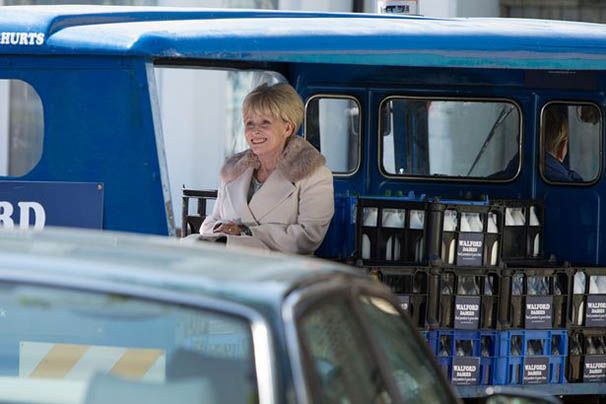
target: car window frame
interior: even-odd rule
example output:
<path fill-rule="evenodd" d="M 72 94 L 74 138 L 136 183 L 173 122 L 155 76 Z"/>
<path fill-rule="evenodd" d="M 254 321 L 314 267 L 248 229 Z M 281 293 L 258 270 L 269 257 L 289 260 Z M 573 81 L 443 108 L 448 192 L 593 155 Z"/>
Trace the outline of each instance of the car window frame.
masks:
<path fill-rule="evenodd" d="M 539 115 L 537 131 L 539 138 L 538 172 L 541 179 L 544 183 L 554 186 L 559 186 L 588 187 L 593 185 L 600 181 L 602 177 L 604 169 L 604 142 L 603 138 L 604 128 L 604 111 L 597 102 L 585 100 L 555 99 L 550 99 L 543 104 L 540 110 Z M 544 127 L 544 120 L 545 110 L 550 106 L 556 104 L 568 106 L 575 105 L 587 105 L 595 107 L 598 110 L 600 118 L 599 127 L 599 142 L 598 159 L 600 166 L 595 178 L 591 181 L 556 181 L 549 179 L 545 176 L 545 169 Z"/>
<path fill-rule="evenodd" d="M 447 96 L 441 97 L 433 95 L 432 96 L 414 95 L 391 94 L 381 98 L 376 112 L 377 122 L 377 131 L 376 133 L 378 145 L 377 150 L 377 168 L 380 174 L 385 178 L 393 180 L 430 181 L 440 181 L 458 183 L 464 182 L 483 183 L 510 183 L 516 181 L 520 176 L 524 162 L 523 151 L 525 139 L 524 128 L 524 111 L 520 103 L 516 100 L 512 98 L 500 97 L 465 97 Z M 386 171 L 383 163 L 384 141 L 382 134 L 382 107 L 389 101 L 394 99 L 437 101 L 486 102 L 501 102 L 513 105 L 516 109 L 519 115 L 518 136 L 519 134 L 518 151 L 518 164 L 516 172 L 513 177 L 501 179 L 486 177 L 443 176 L 399 174 L 391 174 Z"/>
<path fill-rule="evenodd" d="M 17 269 L 0 268 L 0 282 L 35 287 L 43 287 L 76 292 L 99 294 L 116 294 L 144 301 L 178 306 L 194 310 L 204 310 L 229 315 L 247 322 L 250 328 L 252 347 L 251 354 L 255 369 L 259 403 L 263 404 L 268 403 L 272 404 L 280 401 L 277 396 L 277 387 L 274 381 L 278 373 L 275 367 L 276 362 L 271 327 L 262 314 L 250 307 L 234 302 L 184 291 L 175 291 L 123 282 L 119 283 L 105 280 L 94 280 L 88 279 L 84 282 L 78 277 L 57 276 L 51 277 L 38 274 L 29 274 Z"/>
<path fill-rule="evenodd" d="M 314 284 L 292 292 L 286 299 L 283 305 L 283 318 L 285 325 L 286 340 L 291 359 L 291 367 L 296 393 L 300 402 L 311 402 L 318 397 L 317 389 L 309 385 L 309 374 L 316 374 L 309 366 L 309 359 L 305 359 L 306 352 L 297 326 L 301 316 L 320 302 L 340 296 L 344 297 L 353 310 L 357 322 L 361 325 L 363 334 L 368 341 L 372 356 L 378 360 L 379 369 L 386 384 L 387 390 L 396 403 L 403 402 L 394 377 L 390 373 L 390 366 L 384 352 L 370 327 L 369 320 L 364 314 L 359 298 L 363 295 L 385 299 L 395 307 L 403 321 L 414 331 L 414 339 L 424 352 L 436 375 L 436 381 L 440 382 L 449 393 L 452 402 L 458 402 L 457 397 L 438 364 L 428 345 L 421 337 L 390 291 L 380 283 L 374 285 L 366 278 L 356 278 L 343 276 L 321 279 Z"/>

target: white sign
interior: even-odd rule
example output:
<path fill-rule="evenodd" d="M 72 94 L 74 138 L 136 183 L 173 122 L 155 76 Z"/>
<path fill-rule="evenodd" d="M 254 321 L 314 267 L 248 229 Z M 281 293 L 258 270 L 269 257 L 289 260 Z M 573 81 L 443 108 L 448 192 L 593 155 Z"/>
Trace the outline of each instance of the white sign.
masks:
<path fill-rule="evenodd" d="M 418 15 L 418 0 L 377 0 L 377 13 L 397 14 Z"/>
<path fill-rule="evenodd" d="M 31 201 L 22 201 L 17 203 L 19 214 L 19 228 L 28 228 L 31 224 L 35 230 L 40 230 L 44 227 L 46 220 L 46 213 L 44 208 L 40 203 Z M 0 227 L 5 228 L 14 228 L 15 224 L 13 219 L 14 207 L 12 203 L 8 201 L 0 201 Z M 30 223 L 30 210 L 33 215 L 33 219 Z"/>
<path fill-rule="evenodd" d="M 0 32 L 0 45 L 16 45 L 35 46 L 39 46 L 44 44 L 45 38 L 45 34 L 38 32 Z"/>

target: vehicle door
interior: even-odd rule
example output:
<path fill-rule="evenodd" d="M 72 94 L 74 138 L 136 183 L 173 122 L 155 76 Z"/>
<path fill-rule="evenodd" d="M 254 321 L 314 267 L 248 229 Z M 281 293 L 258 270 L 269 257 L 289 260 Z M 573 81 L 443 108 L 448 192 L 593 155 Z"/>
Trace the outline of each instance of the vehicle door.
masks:
<path fill-rule="evenodd" d="M 350 403 L 457 402 L 447 383 L 434 361 L 429 350 L 386 291 L 377 285 L 366 289 L 358 285 L 328 282 L 292 296 L 294 304 L 290 343 L 295 359 L 293 369 L 295 384 L 299 385 L 299 398 L 301 402 L 328 403 Z"/>

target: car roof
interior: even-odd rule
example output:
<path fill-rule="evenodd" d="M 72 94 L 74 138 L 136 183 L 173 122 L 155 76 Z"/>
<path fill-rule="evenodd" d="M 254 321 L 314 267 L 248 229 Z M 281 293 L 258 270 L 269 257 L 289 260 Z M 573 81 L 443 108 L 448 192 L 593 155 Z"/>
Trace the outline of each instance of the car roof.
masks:
<path fill-rule="evenodd" d="M 273 253 L 258 250 L 226 248 L 224 244 L 179 239 L 167 237 L 76 229 L 45 228 L 42 232 L 0 229 L 0 281 L 8 274 L 18 273 L 36 279 L 65 279 L 84 287 L 90 283 L 101 282 L 118 286 L 127 285 L 152 288 L 173 292 L 182 292 L 213 298 L 225 299 L 236 302 L 246 301 L 272 305 L 277 304 L 292 290 L 299 286 L 337 277 L 359 277 L 364 276 L 345 266 L 319 259 Z"/>
<path fill-rule="evenodd" d="M 22 45 L 0 45 L 0 53 L 27 54 L 78 55 L 83 54 L 137 56 L 150 58 L 193 59 L 213 59 L 243 61 L 321 63 L 338 63 L 395 66 L 477 67 L 543 69 L 606 69 L 606 26 L 598 24 L 558 21 L 495 18 L 464 18 L 446 19 L 374 14 L 298 12 L 257 10 L 214 10 L 210 9 L 96 6 L 7 6 L 0 12 L 0 33 L 23 32 L 41 32 L 46 36 L 42 46 Z"/>

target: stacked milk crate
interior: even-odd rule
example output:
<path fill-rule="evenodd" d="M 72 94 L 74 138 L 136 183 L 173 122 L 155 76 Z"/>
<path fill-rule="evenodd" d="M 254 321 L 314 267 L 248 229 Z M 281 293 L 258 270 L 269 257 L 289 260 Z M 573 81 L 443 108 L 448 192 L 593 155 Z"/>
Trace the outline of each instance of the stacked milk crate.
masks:
<path fill-rule="evenodd" d="M 526 200 L 504 200 L 495 202 L 504 207 L 505 215 L 502 258 L 506 264 L 502 272 L 503 279 L 502 298 L 502 312 L 495 375 L 495 384 L 557 384 L 566 382 L 565 373 L 568 349 L 567 314 L 571 289 L 571 268 L 543 261 L 543 227 L 544 207 L 540 201 Z"/>
<path fill-rule="evenodd" d="M 380 268 L 381 278 L 396 294 L 404 311 L 408 312 L 415 326 L 428 338 L 427 330 L 432 317 L 429 313 L 435 310 L 435 302 L 429 302 L 430 282 L 432 278 L 431 269 L 424 265 L 426 253 L 427 235 L 427 215 L 429 204 L 422 196 L 418 198 L 411 194 L 405 197 L 389 197 L 357 198 L 355 211 L 357 259 L 360 265 L 372 268 Z"/>
<path fill-rule="evenodd" d="M 574 272 L 573 288 L 569 316 L 569 348 L 568 381 L 578 383 L 599 382 L 606 383 L 606 268 L 576 268 Z"/>
<path fill-rule="evenodd" d="M 428 239 L 429 260 L 437 268 L 438 281 L 430 293 L 438 299 L 437 323 L 438 329 L 430 332 L 430 342 L 440 364 L 453 384 L 461 385 L 474 384 L 490 385 L 495 383 L 495 366 L 498 344 L 500 290 L 502 286 L 501 264 L 502 232 L 504 218 L 503 209 L 499 206 L 486 203 L 479 204 L 440 201 L 432 203 L 430 207 L 431 234 Z"/>
<path fill-rule="evenodd" d="M 415 324 L 425 335 L 432 349 L 451 382 L 458 385 L 477 384 L 549 384 L 565 382 L 566 357 L 568 352 L 567 314 L 572 285 L 570 268 L 546 265 L 543 259 L 543 205 L 537 201 L 506 200 L 469 202 L 407 198 L 369 198 L 357 199 L 356 222 L 356 245 L 358 264 L 374 270 L 399 297 L 403 308 L 411 315 Z"/>

